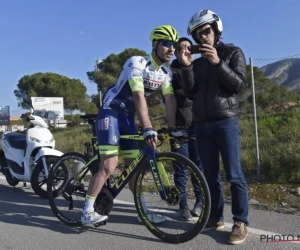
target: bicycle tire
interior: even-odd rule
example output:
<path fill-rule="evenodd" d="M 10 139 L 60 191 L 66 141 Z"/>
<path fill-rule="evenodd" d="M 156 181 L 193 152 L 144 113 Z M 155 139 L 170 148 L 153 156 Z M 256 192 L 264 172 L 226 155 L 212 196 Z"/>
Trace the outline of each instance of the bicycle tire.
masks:
<path fill-rule="evenodd" d="M 39 161 L 37 165 L 35 167 L 32 173 L 31 178 L 31 186 L 33 190 L 38 196 L 42 198 L 47 199 L 47 190 L 42 189 L 39 182 L 39 177 L 40 173 L 44 171 L 44 167 L 42 161 Z M 51 167 L 49 167 L 49 165 L 55 163 L 56 161 L 59 157 L 57 156 L 50 156 L 45 158 L 46 163 L 48 167 L 48 172 Z M 47 184 L 47 180 L 46 178 L 46 182 Z"/>
<path fill-rule="evenodd" d="M 61 162 L 67 159 L 76 159 L 80 160 L 85 164 L 89 162 L 88 158 L 82 154 L 75 152 L 68 152 L 59 157 L 55 164 L 52 167 L 49 172 L 47 187 L 48 201 L 51 209 L 54 215 L 64 224 L 68 226 L 79 227 L 77 226 L 82 226 L 80 219 L 78 220 L 68 218 L 59 211 L 55 203 L 54 198 L 60 196 L 64 188 L 60 188 L 57 194 L 52 191 L 53 179 L 54 178 L 53 174 L 55 170 L 58 166 L 65 168 L 67 175 L 67 180 L 69 180 L 71 175 L 71 172 L 69 167 L 68 167 L 64 164 L 60 165 Z"/>
<path fill-rule="evenodd" d="M 153 224 L 149 221 L 143 221 L 147 214 L 141 209 L 138 208 L 142 206 L 139 198 L 139 189 L 140 183 L 145 172 L 148 168 L 148 160 L 146 159 L 137 173 L 136 178 L 134 185 L 134 200 L 137 211 L 143 223 L 146 227 L 153 235 L 162 240 L 169 243 L 177 244 L 186 242 L 191 240 L 199 234 L 204 228 L 209 218 L 211 205 L 211 198 L 208 185 L 204 176 L 198 167 L 188 158 L 180 154 L 173 152 L 162 152 L 156 154 L 156 160 L 159 160 L 159 158 L 167 157 L 174 158 L 177 162 L 184 163 L 189 166 L 190 166 L 192 170 L 200 180 L 202 189 L 203 189 L 203 194 L 206 202 L 203 209 L 203 215 L 199 219 L 192 231 L 184 233 L 182 236 L 178 237 L 178 235 L 171 236 L 157 229 L 155 224 Z"/>

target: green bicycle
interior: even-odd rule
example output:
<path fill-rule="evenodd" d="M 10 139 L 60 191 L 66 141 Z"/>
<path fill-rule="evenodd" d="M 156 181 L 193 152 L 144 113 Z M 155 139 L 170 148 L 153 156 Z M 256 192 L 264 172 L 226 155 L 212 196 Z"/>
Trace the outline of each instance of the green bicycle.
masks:
<path fill-rule="evenodd" d="M 114 200 L 120 193 L 134 174 L 137 173 L 135 181 L 134 196 L 134 201 L 137 212 L 146 228 L 154 235 L 165 242 L 174 243 L 181 243 L 189 241 L 199 234 L 204 228 L 207 222 L 210 212 L 211 200 L 207 183 L 202 173 L 196 165 L 189 159 L 179 154 L 171 152 L 157 152 L 146 145 L 141 132 L 137 135 L 125 135 L 121 136 L 122 139 L 137 140 L 141 146 L 140 152 L 136 159 L 128 166 L 121 165 L 117 166 L 121 173 L 118 177 L 112 176 L 109 178 L 96 199 L 94 207 L 99 214 L 106 215 L 110 213 L 113 207 Z M 99 165 L 99 156 L 97 148 L 97 141 L 94 126 L 96 115 L 84 115 L 80 118 L 87 120 L 93 129 L 93 134 L 90 145 L 94 148 L 91 156 L 91 151 L 87 150 L 88 157 L 82 154 L 75 152 L 66 153 L 59 158 L 50 170 L 47 184 L 48 200 L 52 211 L 59 220 L 66 225 L 71 226 L 81 226 L 80 213 L 76 216 L 72 215 L 66 215 L 58 209 L 61 207 L 56 205 L 55 199 L 61 196 L 61 201 L 67 201 L 68 212 L 74 211 L 74 201 L 73 196 L 85 199 L 87 187 L 83 182 L 88 181 L 88 172 L 92 176 L 98 171 Z M 187 226 L 191 227 L 192 222 L 196 223 L 187 231 L 182 228 L 185 221 L 178 221 L 176 214 L 181 197 L 179 190 L 174 183 L 174 179 L 172 174 L 168 174 L 168 171 L 173 170 L 172 164 L 165 164 L 164 161 L 176 162 L 185 166 L 191 176 L 197 183 L 201 190 L 202 196 L 202 208 L 200 216 L 187 221 Z M 150 202 L 159 197 L 161 206 L 157 212 L 164 214 L 168 219 L 160 225 L 154 224 L 147 218 L 147 211 L 143 210 L 142 202 L 148 201 Z M 161 146 L 165 140 L 175 138 L 168 135 L 172 132 L 170 129 L 162 128 L 157 131 L 160 143 L 157 147 Z M 81 162 L 82 166 L 80 170 L 72 174 L 72 165 L 75 162 Z M 175 234 L 170 234 L 165 231 L 171 229 L 177 230 Z M 150 184 L 148 178 L 154 177 L 153 184 Z M 55 184 L 61 184 L 60 188 L 55 191 Z M 141 202 L 141 194 L 148 197 Z M 78 211 L 81 213 L 83 205 L 79 205 Z M 187 191 L 188 198 L 192 195 L 192 191 Z M 187 184 L 187 189 L 192 190 L 192 185 Z M 95 226 L 105 225 L 106 221 Z M 71 167 L 65 161 L 71 161 Z M 181 228 L 184 232 L 178 233 Z M 142 182 L 145 177 L 146 181 Z"/>

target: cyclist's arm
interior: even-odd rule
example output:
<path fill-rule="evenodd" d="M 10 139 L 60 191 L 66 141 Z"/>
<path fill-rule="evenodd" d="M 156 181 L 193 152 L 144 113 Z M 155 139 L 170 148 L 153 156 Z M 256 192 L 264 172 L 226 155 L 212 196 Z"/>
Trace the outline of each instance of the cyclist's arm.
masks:
<path fill-rule="evenodd" d="M 149 116 L 147 104 L 146 100 L 144 96 L 144 92 L 142 91 L 134 91 L 133 94 L 133 98 L 135 105 L 137 116 L 141 125 L 143 129 L 152 127 Z"/>
<path fill-rule="evenodd" d="M 165 107 L 167 122 L 168 127 L 175 127 L 176 123 L 176 118 L 177 102 L 175 97 L 173 88 L 171 83 L 172 81 L 172 74 L 170 71 L 168 75 L 167 74 L 165 80 L 161 86 L 163 95 L 164 95 L 165 101 Z"/>
<path fill-rule="evenodd" d="M 144 95 L 143 72 L 143 64 L 140 62 L 139 57 L 132 57 L 132 58 L 128 60 L 130 61 L 128 65 L 131 65 L 128 70 L 128 79 L 133 95 L 133 99 L 135 106 L 137 116 L 140 123 L 143 129 L 152 127 L 149 116 L 148 111 L 147 103 L 145 98 Z"/>

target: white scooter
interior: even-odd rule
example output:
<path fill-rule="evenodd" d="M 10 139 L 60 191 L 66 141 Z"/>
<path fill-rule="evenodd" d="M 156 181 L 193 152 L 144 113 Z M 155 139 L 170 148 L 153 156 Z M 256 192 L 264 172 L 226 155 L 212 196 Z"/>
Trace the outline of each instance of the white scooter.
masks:
<path fill-rule="evenodd" d="M 0 170 L 5 176 L 8 184 L 15 187 L 20 181 L 26 184 L 26 182 L 30 182 L 32 188 L 36 194 L 43 198 L 47 198 L 46 186 L 43 190 L 43 184 L 46 184 L 48 176 L 48 171 L 50 167 L 63 153 L 55 149 L 55 141 L 53 136 L 48 127 L 47 121 L 48 113 L 45 113 L 44 117 L 34 115 L 34 109 L 32 105 L 31 97 L 28 96 L 22 99 L 26 103 L 32 108 L 30 115 L 21 114 L 21 118 L 29 123 L 29 127 L 26 132 L 26 135 L 16 132 L 4 132 L 1 138 L 2 150 L 0 150 Z"/>

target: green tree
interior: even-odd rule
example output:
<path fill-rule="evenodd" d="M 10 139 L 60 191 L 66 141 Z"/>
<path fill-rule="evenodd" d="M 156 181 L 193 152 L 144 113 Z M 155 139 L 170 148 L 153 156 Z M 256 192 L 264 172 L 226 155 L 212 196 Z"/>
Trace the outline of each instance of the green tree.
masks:
<path fill-rule="evenodd" d="M 17 84 L 17 88 L 14 93 L 18 101 L 18 106 L 23 108 L 27 108 L 27 106 L 22 100 L 23 97 L 28 94 L 31 96 L 46 97 L 64 97 L 64 108 L 70 112 L 77 109 L 81 110 L 84 106 L 86 102 L 86 93 L 87 89 L 85 85 L 78 79 L 71 79 L 66 76 L 50 72 L 44 73 L 39 72 L 31 75 L 26 75 L 21 78 Z"/>

